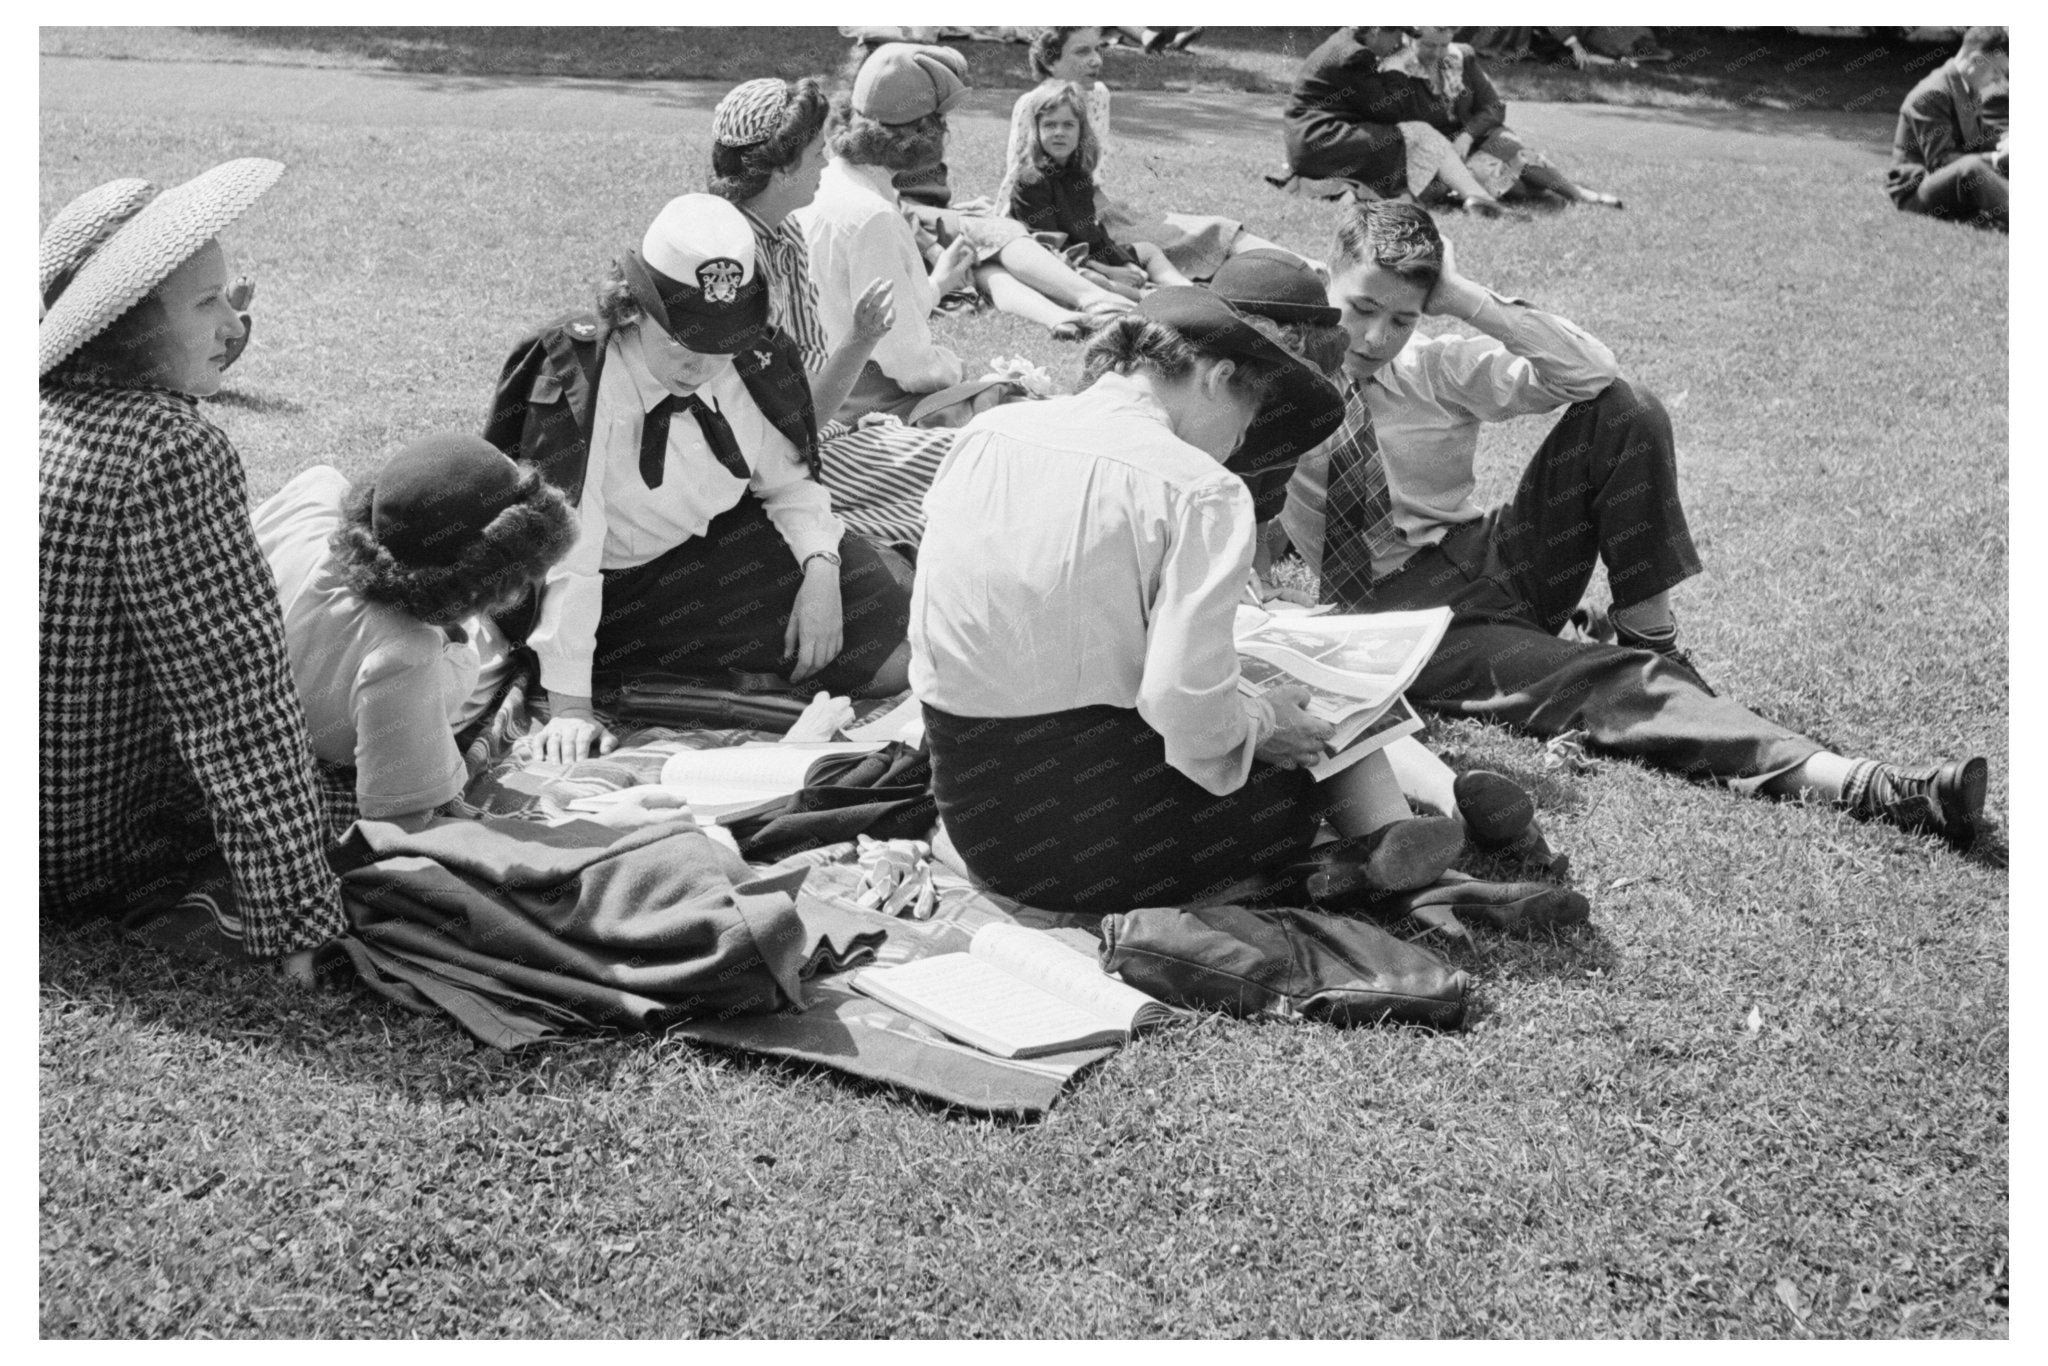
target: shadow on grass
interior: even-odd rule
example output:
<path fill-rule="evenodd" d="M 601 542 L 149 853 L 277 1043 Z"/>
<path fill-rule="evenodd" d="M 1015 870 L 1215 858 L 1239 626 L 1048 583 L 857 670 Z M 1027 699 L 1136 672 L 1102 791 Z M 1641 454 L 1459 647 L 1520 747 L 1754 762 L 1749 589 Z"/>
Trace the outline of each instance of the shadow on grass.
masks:
<path fill-rule="evenodd" d="M 395 71 L 473 77 L 553 76 L 616 81 L 667 80 L 739 81 L 759 76 L 837 75 L 851 44 L 832 27 L 621 27 L 591 27 L 238 27 L 190 30 L 228 39 L 254 59 L 387 68 Z M 1662 30 L 1671 62 L 1579 70 L 1539 39 L 1533 56 L 1520 62 L 1488 59 L 1488 73 L 1505 99 L 1724 108 L 1895 110 L 1907 89 L 1951 51 L 1944 45 L 1906 43 L 1897 30 L 1877 30 L 1865 37 L 1809 37 L 1785 29 L 1739 30 L 1703 27 Z M 1304 58 L 1333 31 L 1326 27 L 1211 27 L 1190 51 L 1147 55 L 1127 46 L 1107 51 L 1103 77 L 1114 90 L 1234 90 L 1283 97 L 1290 90 Z M 951 41 L 967 58 L 973 86 L 1017 91 L 1035 83 L 1023 45 L 1009 42 Z M 151 39 L 135 39 L 150 56 Z"/>
<path fill-rule="evenodd" d="M 306 411 L 305 406 L 292 399 L 258 390 L 245 390 L 234 388 L 224 388 L 207 400 L 223 407 L 260 414 L 299 415 Z"/>

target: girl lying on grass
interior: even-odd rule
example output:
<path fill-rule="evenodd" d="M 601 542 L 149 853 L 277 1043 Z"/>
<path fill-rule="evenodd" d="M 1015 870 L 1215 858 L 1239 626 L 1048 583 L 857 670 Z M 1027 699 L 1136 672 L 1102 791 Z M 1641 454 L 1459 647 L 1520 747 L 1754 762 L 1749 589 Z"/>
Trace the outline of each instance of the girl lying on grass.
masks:
<path fill-rule="evenodd" d="M 1142 241 L 1121 244 L 1113 240 L 1098 216 L 1094 174 L 1100 149 L 1088 118 L 1085 93 L 1072 82 L 1045 83 L 1024 95 L 1018 104 L 1028 136 L 1016 146 L 1017 159 L 1008 169 L 1001 194 L 1011 217 L 1035 231 L 1063 234 L 1073 264 L 1102 277 L 1106 286 L 1135 299 L 1150 286 L 1192 284 L 1155 244 Z"/>
<path fill-rule="evenodd" d="M 516 670 L 513 649 L 491 616 L 518 606 L 577 540 L 577 518 L 561 492 L 475 435 L 445 433 L 420 438 L 397 452 L 372 479 L 354 487 L 332 466 L 304 470 L 255 512 L 256 536 L 277 580 L 290 663 L 316 759 L 353 791 L 354 803 L 331 801 L 330 824 L 341 827 L 359 816 L 411 823 L 436 815 L 475 816 L 461 796 L 470 776 L 463 757 L 467 739 L 485 724 Z"/>

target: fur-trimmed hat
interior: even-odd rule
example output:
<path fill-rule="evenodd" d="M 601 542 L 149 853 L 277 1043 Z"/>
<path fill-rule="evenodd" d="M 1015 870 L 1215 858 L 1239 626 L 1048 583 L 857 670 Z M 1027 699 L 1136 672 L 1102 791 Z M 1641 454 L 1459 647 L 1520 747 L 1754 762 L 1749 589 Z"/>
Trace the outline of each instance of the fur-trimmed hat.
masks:
<path fill-rule="evenodd" d="M 883 125 L 911 124 L 933 113 L 946 113 L 959 104 L 968 89 L 968 64 L 963 54 L 947 47 L 906 43 L 886 43 L 869 55 L 856 76 L 851 93 L 853 110 Z"/>
<path fill-rule="evenodd" d="M 242 158 L 222 164 L 153 198 L 94 249 L 87 243 L 84 258 L 39 322 L 38 347 L 39 375 L 45 375 L 128 312 L 274 185 L 285 169 L 281 162 L 260 158 Z"/>
<path fill-rule="evenodd" d="M 517 464 L 477 435 L 439 432 L 413 441 L 391 457 L 373 479 L 353 490 L 333 544 L 349 585 L 364 599 L 393 606 L 430 625 L 454 624 L 540 578 L 573 547 L 579 528 L 566 498 L 531 468 Z"/>

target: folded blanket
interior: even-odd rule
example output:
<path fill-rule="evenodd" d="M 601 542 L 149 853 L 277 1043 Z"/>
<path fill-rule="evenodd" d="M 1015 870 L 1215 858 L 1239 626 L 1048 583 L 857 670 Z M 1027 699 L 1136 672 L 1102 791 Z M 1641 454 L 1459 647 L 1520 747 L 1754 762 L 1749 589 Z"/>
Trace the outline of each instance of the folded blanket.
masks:
<path fill-rule="evenodd" d="M 480 1039 L 507 1047 L 582 1027 L 655 1028 L 684 1018 L 769 1013 L 805 1005 L 804 978 L 870 957 L 882 936 L 830 898 L 800 896 L 805 869 L 758 879 L 742 860 L 691 826 L 660 825 L 625 833 L 586 823 L 546 826 L 516 821 L 443 819 L 414 834 L 388 822 L 360 821 L 335 855 L 351 926 L 343 947 L 371 986 L 410 1008 L 444 1008 Z"/>

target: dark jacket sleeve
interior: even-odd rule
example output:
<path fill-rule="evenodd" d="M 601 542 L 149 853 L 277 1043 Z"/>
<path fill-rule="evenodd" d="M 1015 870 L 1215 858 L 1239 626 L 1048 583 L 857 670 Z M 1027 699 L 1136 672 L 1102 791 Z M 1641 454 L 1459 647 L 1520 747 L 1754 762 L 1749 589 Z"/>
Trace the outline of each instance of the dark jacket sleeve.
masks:
<path fill-rule="evenodd" d="M 1483 69 L 1477 52 L 1468 50 L 1465 56 L 1463 76 L 1470 96 L 1471 108 L 1464 120 L 1462 131 L 1469 135 L 1475 147 L 1505 124 L 1505 104 Z"/>
<path fill-rule="evenodd" d="M 1952 100 L 1946 91 L 1938 88 L 1922 88 L 1914 92 L 1901 111 L 1901 145 L 1909 139 L 1911 150 L 1916 154 L 1912 159 L 1929 172 L 1941 169 L 1964 154 Z"/>
<path fill-rule="evenodd" d="M 1034 231 L 1072 233 L 1068 226 L 1060 222 L 1056 198 L 1051 181 L 1047 177 L 1027 171 L 1018 176 L 1013 186 L 1009 208 L 1009 216 Z"/>

